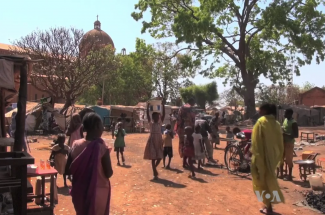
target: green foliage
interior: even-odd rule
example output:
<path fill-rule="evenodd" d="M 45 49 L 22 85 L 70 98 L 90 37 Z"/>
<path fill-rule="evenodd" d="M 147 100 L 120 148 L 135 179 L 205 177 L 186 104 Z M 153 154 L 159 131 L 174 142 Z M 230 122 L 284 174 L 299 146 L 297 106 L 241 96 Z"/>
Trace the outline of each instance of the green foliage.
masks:
<path fill-rule="evenodd" d="M 274 85 L 268 86 L 261 84 L 257 87 L 257 89 L 255 95 L 257 102 L 257 106 L 264 103 L 270 103 L 278 105 L 292 105 L 296 104 L 299 100 L 300 88 L 298 85 L 292 85 L 286 86 Z"/>
<path fill-rule="evenodd" d="M 136 51 L 128 54 L 129 55 L 117 55 L 120 65 L 118 69 L 114 71 L 110 71 L 104 78 L 104 104 L 134 105 L 142 101 L 147 101 L 152 95 L 159 96 L 171 101 L 176 101 L 179 96 L 179 88 L 183 85 L 179 81 L 180 78 L 190 77 L 194 77 L 195 69 L 200 66 L 195 64 L 190 55 L 184 54 L 178 54 L 174 55 L 175 46 L 170 43 L 159 43 L 154 46 L 146 44 L 144 40 L 138 39 L 136 41 Z M 103 84 L 99 83 L 97 86 L 93 87 L 88 91 L 79 99 L 79 103 L 94 103 L 101 97 Z M 186 66 L 191 62 L 191 67 Z"/>
<path fill-rule="evenodd" d="M 193 83 L 195 82 L 193 82 L 187 78 L 186 79 L 182 81 L 181 85 L 183 88 L 188 87 L 196 84 Z"/>
<path fill-rule="evenodd" d="M 307 82 L 304 83 L 300 88 L 300 92 L 303 93 L 310 90 L 315 87 L 317 86 L 313 84 L 307 81 Z"/>
<path fill-rule="evenodd" d="M 234 106 L 236 109 L 240 104 L 240 106 L 244 106 L 244 101 L 242 97 L 232 88 L 233 89 L 224 90 L 226 91 L 222 92 L 219 98 L 219 102 L 227 106 Z"/>
<path fill-rule="evenodd" d="M 190 67 L 187 66 L 188 62 L 192 62 L 191 55 L 183 54 L 174 54 L 176 50 L 175 49 L 176 47 L 171 43 L 159 43 L 155 46 L 151 56 L 153 64 L 153 68 L 152 75 L 153 85 L 155 89 L 154 92 L 156 95 L 166 99 L 167 100 L 176 100 L 179 96 L 179 89 L 182 83 L 178 79 L 188 77 L 194 77 L 195 71 L 199 66 L 194 64 Z"/>
<path fill-rule="evenodd" d="M 144 12 L 150 11 L 152 19 L 143 21 L 142 33 L 149 32 L 155 38 L 176 37 L 176 43 L 188 45 L 183 49 L 196 55 L 195 64 L 203 64 L 207 66 L 201 73 L 212 78 L 220 77 L 225 79 L 225 83 L 229 83 L 244 99 L 247 111 L 250 116 L 255 114 L 255 100 L 254 91 L 259 82 L 259 77 L 263 76 L 269 79 L 274 83 L 282 84 L 284 80 L 290 80 L 292 69 L 298 75 L 300 74 L 299 67 L 310 63 L 314 57 L 317 63 L 323 61 L 325 45 L 323 40 L 325 33 L 325 17 L 320 8 L 324 0 L 268 0 L 264 1 L 250 0 L 201 0 L 197 1 L 191 0 L 141 0 L 134 6 L 137 11 L 132 13 L 132 17 L 138 21 L 143 19 Z M 212 62 L 208 65 L 207 56 L 211 56 Z M 221 62 L 222 66 L 216 67 Z M 189 67 L 193 64 L 188 63 Z"/>
<path fill-rule="evenodd" d="M 195 98 L 196 102 L 196 103 L 200 108 L 205 109 L 206 104 L 212 104 L 219 96 L 217 90 L 217 86 L 216 82 L 212 82 L 205 85 L 192 85 L 188 87 L 180 89 L 180 95 L 184 102 L 186 102 L 191 98 Z"/>
<path fill-rule="evenodd" d="M 153 51 L 152 46 L 145 44 L 144 40 L 136 39 L 136 51 L 132 52 L 127 55 L 118 54 L 117 56 L 120 66 L 115 70 L 111 70 L 103 77 L 103 81 L 96 85 L 91 87 L 91 89 L 84 93 L 79 99 L 79 103 L 88 104 L 95 104 L 98 99 L 102 97 L 103 85 L 104 87 L 104 104 L 134 105 L 142 101 L 147 101 L 151 96 L 153 88 L 152 85 L 152 77 L 151 73 L 152 69 L 152 64 L 151 60 L 148 56 Z"/>

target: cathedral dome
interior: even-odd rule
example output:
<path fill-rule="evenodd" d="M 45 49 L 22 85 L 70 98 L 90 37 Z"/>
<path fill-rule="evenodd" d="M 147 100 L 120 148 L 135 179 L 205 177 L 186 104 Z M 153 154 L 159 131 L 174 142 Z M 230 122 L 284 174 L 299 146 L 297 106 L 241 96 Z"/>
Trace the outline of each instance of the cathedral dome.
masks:
<path fill-rule="evenodd" d="M 97 15 L 97 19 L 94 23 L 94 29 L 89 31 L 85 34 L 81 40 L 79 47 L 81 51 L 82 52 L 86 52 L 93 48 L 93 47 L 97 48 L 101 48 L 107 46 L 107 45 L 111 45 L 113 49 L 114 47 L 115 49 L 113 41 L 109 35 L 104 31 L 101 28 L 101 24 L 99 20 Z"/>

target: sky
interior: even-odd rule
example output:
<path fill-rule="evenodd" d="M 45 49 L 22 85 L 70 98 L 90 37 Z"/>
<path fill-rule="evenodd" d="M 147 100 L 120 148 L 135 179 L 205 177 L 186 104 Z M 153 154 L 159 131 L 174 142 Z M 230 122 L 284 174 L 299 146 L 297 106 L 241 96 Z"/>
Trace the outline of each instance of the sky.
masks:
<path fill-rule="evenodd" d="M 164 42 L 153 39 L 149 34 L 141 34 L 142 22 L 137 22 L 130 16 L 134 10 L 134 6 L 139 0 L 57 0 L 53 1 L 35 0 L 12 0 L 1 2 L 0 25 L 0 43 L 10 44 L 15 40 L 28 34 L 37 29 L 46 30 L 52 27 L 73 27 L 84 30 L 86 32 L 93 29 L 93 24 L 98 14 L 102 30 L 109 34 L 113 40 L 116 50 L 119 51 L 123 48 L 126 48 L 127 52 L 131 52 L 135 50 L 135 42 L 136 38 L 145 39 L 147 43 Z M 324 72 L 325 67 L 325 63 L 317 65 L 314 61 L 312 64 L 301 68 L 301 73 L 300 77 L 294 76 L 294 84 L 301 85 L 307 81 L 321 87 L 325 84 L 321 76 Z M 203 84 L 213 81 L 199 75 L 193 80 L 195 84 Z M 223 86 L 221 79 L 214 79 L 218 85 L 218 91 L 221 92 L 226 89 L 230 88 L 230 86 Z M 270 84 L 270 81 L 262 77 L 260 81 L 266 84 Z M 148 13 L 145 17 L 146 20 L 151 19 Z"/>

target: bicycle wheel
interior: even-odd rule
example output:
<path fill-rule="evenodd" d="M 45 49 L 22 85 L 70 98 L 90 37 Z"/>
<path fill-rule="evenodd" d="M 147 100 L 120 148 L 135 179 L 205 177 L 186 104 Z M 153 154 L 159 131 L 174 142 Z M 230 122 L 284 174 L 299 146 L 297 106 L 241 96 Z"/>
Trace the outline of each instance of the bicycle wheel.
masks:
<path fill-rule="evenodd" d="M 241 148 L 234 144 L 231 144 L 227 146 L 225 150 L 224 161 L 227 168 L 229 172 L 235 172 L 239 171 L 241 167 L 244 160 L 244 157 Z"/>

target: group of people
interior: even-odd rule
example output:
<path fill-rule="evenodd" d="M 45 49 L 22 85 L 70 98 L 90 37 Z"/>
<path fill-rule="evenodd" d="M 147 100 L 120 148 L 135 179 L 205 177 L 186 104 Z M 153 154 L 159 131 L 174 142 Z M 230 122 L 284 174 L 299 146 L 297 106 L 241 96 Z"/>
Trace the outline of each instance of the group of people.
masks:
<path fill-rule="evenodd" d="M 70 192 L 74 206 L 77 215 L 87 215 L 91 214 L 98 215 L 105 215 L 109 214 L 111 188 L 109 179 L 113 174 L 110 156 L 111 149 L 101 137 L 104 130 L 103 123 L 101 117 L 90 109 L 85 109 L 78 114 L 74 114 L 71 119 L 66 135 L 69 136 L 68 145 L 65 145 L 65 134 L 59 134 L 56 142 L 57 144 L 52 148 L 52 152 L 50 157 L 52 164 L 58 171 L 58 173 L 63 175 L 65 185 L 67 175 L 72 182 L 72 187 Z M 114 147 L 119 159 L 119 153 L 122 154 L 122 162 L 124 163 L 125 160 L 123 155 L 124 147 L 123 145 L 125 133 L 120 124 L 118 124 L 115 133 L 116 138 L 115 142 L 118 142 L 118 147 Z"/>
<path fill-rule="evenodd" d="M 113 174 L 110 156 L 110 149 L 101 138 L 103 131 L 102 118 L 92 111 L 88 111 L 73 115 L 66 135 L 69 136 L 68 146 L 64 145 L 65 135 L 59 135 L 58 145 L 53 147 L 51 157 L 56 165 L 61 161 L 56 155 L 65 154 L 67 163 L 59 165 L 58 171 L 65 177 L 71 175 L 72 185 L 71 194 L 77 215 L 98 214 L 109 214 L 110 197 L 111 189 L 109 179 Z M 213 163 L 213 144 L 220 142 L 217 134 L 219 121 L 217 113 L 209 124 L 204 118 L 197 118 L 192 108 L 195 99 L 190 99 L 187 104 L 180 108 L 176 124 L 174 128 L 169 124 L 165 126 L 165 131 L 161 132 L 161 128 L 165 117 L 165 106 L 163 100 L 161 113 L 156 112 L 150 113 L 149 103 L 147 107 L 147 117 L 150 124 L 150 133 L 144 151 L 144 159 L 151 161 L 154 180 L 158 180 L 158 173 L 157 168 L 162 159 L 164 167 L 170 168 L 173 152 L 172 141 L 176 130 L 179 140 L 179 154 L 183 161 L 183 167 L 190 170 L 189 177 L 195 177 L 194 163 L 198 163 L 197 169 L 201 169 L 201 165 L 207 160 Z M 292 117 L 293 112 L 290 108 L 285 111 L 285 120 L 282 127 L 276 119 L 276 106 L 271 104 L 266 104 L 261 106 L 259 111 L 261 116 L 256 123 L 251 134 L 252 145 L 251 150 L 252 156 L 251 169 L 253 184 L 253 188 L 255 192 L 271 194 L 271 198 L 263 199 L 265 207 L 260 210 L 263 214 L 273 214 L 271 202 L 275 190 L 278 194 L 281 202 L 285 202 L 277 181 L 276 169 L 280 172 L 279 178 L 283 178 L 283 166 L 285 161 L 289 168 L 289 174 L 286 180 L 292 180 L 292 161 L 294 138 L 298 136 L 298 126 Z M 122 124 L 118 122 L 114 129 L 115 142 L 114 149 L 120 166 L 119 156 L 121 154 L 123 165 L 125 161 L 123 152 L 125 145 L 124 137 L 126 134 Z M 227 127 L 227 137 L 232 138 L 237 130 L 233 132 Z M 167 156 L 168 160 L 166 165 Z"/>
<path fill-rule="evenodd" d="M 219 117 L 218 113 L 214 116 L 210 123 L 202 117 L 197 118 L 193 108 L 195 101 L 194 99 L 190 99 L 187 103 L 181 107 L 177 115 L 176 123 L 174 129 L 169 123 L 165 127 L 165 131 L 161 134 L 161 129 L 165 116 L 165 107 L 163 101 L 162 108 L 162 113 L 154 112 L 150 115 L 149 102 L 147 108 L 147 116 L 150 127 L 150 134 L 144 152 L 144 159 L 151 161 L 154 179 L 158 179 L 158 174 L 157 167 L 160 163 L 162 159 L 164 167 L 169 168 L 173 155 L 172 138 L 173 140 L 176 130 L 179 140 L 179 146 L 178 151 L 180 156 L 183 160 L 183 167 L 188 168 L 191 172 L 190 177 L 195 177 L 194 167 L 193 164 L 198 163 L 198 169 L 201 169 L 201 165 L 205 163 L 205 159 L 212 164 L 218 163 L 213 158 L 213 144 L 219 144 L 220 142 L 218 133 Z M 169 160 L 167 166 L 165 161 L 168 156 Z"/>
<path fill-rule="evenodd" d="M 276 119 L 277 113 L 277 109 L 275 105 L 271 104 L 265 104 L 260 107 L 259 111 L 260 117 L 254 126 L 253 130 L 245 133 L 251 139 L 252 143 L 250 150 L 253 187 L 255 194 L 261 194 L 265 193 L 270 194 L 270 198 L 263 198 L 264 207 L 260 209 L 260 212 L 266 214 L 273 214 L 272 201 L 284 202 L 284 198 L 278 183 L 276 171 L 280 172 L 279 177 L 287 180 L 292 180 L 293 154 L 293 150 L 295 139 L 298 135 L 298 127 L 293 118 L 293 110 L 289 109 L 285 110 L 285 119 L 282 127 Z M 191 108 L 195 103 L 192 98 L 186 104 L 180 108 L 175 129 L 179 139 L 179 153 L 183 161 L 183 168 L 189 168 L 190 172 L 189 177 L 195 177 L 193 162 L 197 161 L 199 170 L 206 156 L 209 160 L 213 160 L 213 149 L 212 144 L 219 141 L 217 134 L 219 121 L 218 112 L 212 120 L 210 124 L 202 118 L 195 118 L 195 114 Z M 148 103 L 147 114 L 148 120 L 150 123 L 150 133 L 144 153 L 144 159 L 151 160 L 154 179 L 158 179 L 158 174 L 157 167 L 162 159 L 165 167 L 165 160 L 168 155 L 169 159 L 166 168 L 170 168 L 171 159 L 173 155 L 172 140 L 174 133 L 171 126 L 167 125 L 165 130 L 162 135 L 160 130 L 165 114 L 164 104 L 163 103 L 162 114 L 156 113 L 149 114 L 149 105 Z M 240 132 L 239 128 L 232 131 L 227 126 L 227 138 L 233 138 L 236 132 Z M 283 170 L 284 162 L 289 168 L 289 173 L 286 178 L 283 177 Z M 275 193 L 280 199 L 274 198 Z M 207 155 L 203 155 L 206 150 Z"/>

